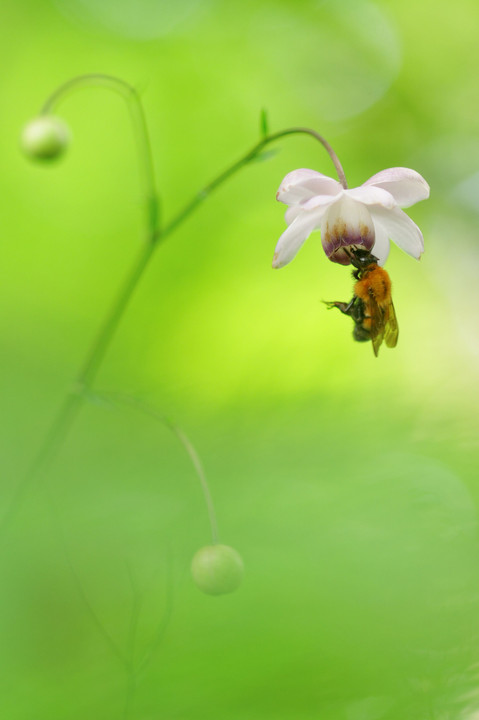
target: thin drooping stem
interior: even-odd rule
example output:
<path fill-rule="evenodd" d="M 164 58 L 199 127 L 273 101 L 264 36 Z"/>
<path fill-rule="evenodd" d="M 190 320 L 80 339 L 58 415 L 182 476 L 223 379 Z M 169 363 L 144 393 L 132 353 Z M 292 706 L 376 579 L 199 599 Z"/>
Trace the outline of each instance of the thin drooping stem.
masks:
<path fill-rule="evenodd" d="M 266 136 L 241 158 L 199 191 L 193 198 L 165 227 L 157 241 L 165 240 L 179 225 L 183 223 L 204 200 L 216 189 L 250 162 L 255 160 L 268 145 L 284 137 L 299 134 L 307 134 L 319 141 L 327 151 L 336 169 L 339 181 L 346 190 L 348 186 L 344 171 L 337 156 L 328 142 L 314 130 L 300 127 L 294 127 Z"/>
<path fill-rule="evenodd" d="M 81 407 L 83 394 L 90 389 L 127 307 L 149 264 L 155 248 L 163 241 L 193 213 L 211 193 L 249 163 L 255 160 L 266 146 L 284 137 L 300 134 L 307 134 L 321 143 L 328 153 L 336 169 L 341 184 L 347 188 L 345 175 L 339 160 L 327 141 L 312 129 L 300 127 L 289 128 L 264 137 L 249 151 L 196 194 L 168 224 L 161 229 L 159 222 L 159 201 L 156 189 L 151 150 L 145 117 L 139 97 L 135 90 L 125 82 L 112 76 L 93 74 L 77 77 L 64 84 L 51 95 L 42 109 L 43 114 L 53 112 L 61 100 L 75 90 L 81 88 L 98 86 L 116 91 L 126 99 L 133 122 L 133 126 L 138 151 L 146 211 L 146 232 L 147 242 L 143 247 L 130 272 L 125 279 L 76 378 L 71 391 L 64 401 L 45 438 L 33 462 L 20 482 L 0 524 L 0 537 L 4 534 L 21 505 L 27 489 L 36 476 L 45 469 L 61 447 Z"/>
<path fill-rule="evenodd" d="M 218 526 L 211 493 L 203 466 L 196 450 L 186 434 L 179 426 L 170 419 L 165 416 L 150 404 L 143 401 L 135 397 L 121 393 L 95 393 L 94 397 L 111 400 L 128 406 L 150 417 L 165 426 L 172 432 L 182 445 L 190 460 L 198 477 L 207 509 L 209 520 L 213 545 L 217 544 L 219 540 Z"/>
<path fill-rule="evenodd" d="M 78 88 L 90 86 L 106 87 L 120 93 L 126 101 L 133 121 L 133 130 L 137 145 L 146 211 L 145 220 L 147 242 L 143 245 L 138 256 L 120 289 L 104 321 L 68 394 L 65 398 L 35 458 L 16 488 L 12 499 L 0 523 L 0 537 L 3 536 L 21 506 L 27 490 L 34 479 L 49 463 L 55 457 L 82 405 L 82 390 L 90 387 L 97 373 L 119 323 L 140 280 L 151 258 L 159 231 L 159 200 L 156 190 L 151 150 L 146 122 L 140 100 L 135 90 L 121 80 L 109 76 L 97 75 L 88 75 L 75 78 L 61 86 L 47 101 L 42 110 L 43 114 L 53 112 L 61 100 Z"/>
<path fill-rule="evenodd" d="M 134 668 L 135 662 L 136 641 L 141 607 L 141 596 L 132 570 L 128 562 L 127 565 L 127 571 L 132 593 L 132 607 L 128 632 L 127 643 L 127 658 L 130 668 Z"/>
<path fill-rule="evenodd" d="M 164 638 L 172 615 L 173 607 L 173 589 L 174 585 L 173 568 L 173 564 L 170 552 L 168 552 L 166 571 L 166 606 L 158 625 L 153 639 L 139 663 L 136 672 L 136 681 L 137 683 L 148 667 L 150 665 Z"/>
<path fill-rule="evenodd" d="M 146 213 L 146 226 L 149 230 L 147 239 L 151 241 L 154 237 L 159 226 L 159 198 L 157 193 L 151 147 L 146 120 L 141 101 L 135 88 L 117 77 L 101 74 L 88 74 L 73 78 L 62 85 L 48 98 L 41 110 L 42 114 L 53 114 L 60 102 L 73 92 L 79 89 L 97 87 L 111 90 L 123 97 L 126 102 L 133 124 L 133 130 L 136 143 L 140 169 L 140 173 Z"/>
<path fill-rule="evenodd" d="M 85 591 L 79 576 L 76 571 L 70 556 L 63 526 L 57 506 L 50 490 L 47 485 L 48 503 L 51 516 L 57 533 L 60 539 L 65 559 L 75 584 L 77 590 L 83 602 L 93 624 L 114 656 L 118 659 L 123 667 L 128 671 L 128 656 L 124 654 L 117 643 L 110 634 L 98 616 Z"/>
<path fill-rule="evenodd" d="M 218 527 L 211 494 L 204 470 L 200 459 L 195 449 L 189 439 L 181 428 L 172 422 L 165 418 L 164 422 L 176 436 L 183 446 L 189 456 L 198 476 L 206 504 L 210 523 L 212 539 L 213 544 L 217 544 L 219 541 Z"/>
<path fill-rule="evenodd" d="M 80 392 L 84 388 L 89 389 L 98 371 L 112 339 L 134 292 L 149 263 L 155 247 L 154 243 L 149 243 L 143 246 L 125 282 L 122 286 L 105 319 L 77 377 L 74 388 Z"/>
<path fill-rule="evenodd" d="M 136 661 L 136 644 L 141 605 L 141 596 L 131 569 L 127 562 L 127 571 L 132 591 L 133 599 L 126 644 L 126 651 L 124 652 L 100 619 L 93 606 L 84 588 L 81 580 L 73 564 L 68 547 L 63 524 L 61 520 L 59 511 L 52 493 L 47 484 L 47 496 L 49 509 L 53 523 L 61 543 L 66 563 L 70 571 L 79 595 L 93 624 L 106 645 L 122 666 L 126 674 L 126 687 L 123 719 L 127 720 L 131 711 L 139 678 L 145 671 L 151 662 L 163 639 L 171 618 L 173 607 L 173 588 L 172 563 L 169 551 L 167 564 L 166 589 L 166 606 L 154 635 L 149 646 L 144 652 L 139 662 Z"/>
<path fill-rule="evenodd" d="M 125 698 L 124 713 L 124 720 L 128 719 L 134 699 L 136 687 L 136 664 L 135 659 L 136 643 L 138 628 L 141 606 L 141 597 L 130 565 L 127 562 L 127 570 L 133 596 L 133 600 L 127 639 L 127 649 L 126 656 L 127 660 L 126 667 L 126 678 L 127 682 Z"/>
<path fill-rule="evenodd" d="M 32 481 L 49 463 L 55 456 L 68 434 L 69 430 L 77 415 L 83 402 L 83 392 L 89 389 L 99 369 L 118 325 L 144 271 L 147 266 L 155 247 L 154 243 L 148 243 L 143 245 L 137 259 L 114 301 L 110 310 L 72 386 L 71 390 L 64 400 L 33 462 L 17 487 L 13 497 L 0 523 L 0 538 L 7 529 L 21 506 L 26 492 Z"/>

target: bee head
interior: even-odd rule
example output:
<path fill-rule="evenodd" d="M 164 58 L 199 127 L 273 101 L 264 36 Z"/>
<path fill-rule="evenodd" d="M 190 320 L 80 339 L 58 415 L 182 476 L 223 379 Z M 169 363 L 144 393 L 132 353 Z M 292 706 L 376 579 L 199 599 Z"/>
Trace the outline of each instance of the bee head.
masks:
<path fill-rule="evenodd" d="M 355 248 L 351 248 L 351 263 L 356 269 L 360 270 L 366 268 L 371 265 L 378 263 L 378 258 L 368 251 L 362 248 L 357 247 Z"/>

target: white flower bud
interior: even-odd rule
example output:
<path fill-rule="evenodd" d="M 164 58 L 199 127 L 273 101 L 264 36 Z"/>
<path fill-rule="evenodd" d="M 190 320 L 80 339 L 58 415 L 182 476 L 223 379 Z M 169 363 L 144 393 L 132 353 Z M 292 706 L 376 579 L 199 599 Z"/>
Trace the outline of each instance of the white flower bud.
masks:
<path fill-rule="evenodd" d="M 197 551 L 192 560 L 191 571 L 194 582 L 202 592 L 212 595 L 219 595 L 233 592 L 238 588 L 242 580 L 244 569 L 242 558 L 236 550 L 226 545 L 217 544 L 203 547 Z"/>
<path fill-rule="evenodd" d="M 21 146 L 25 154 L 33 159 L 48 160 L 59 157 L 65 152 L 70 140 L 70 133 L 68 127 L 60 118 L 48 115 L 44 115 L 31 120 L 25 127 L 22 133 L 21 140 Z"/>

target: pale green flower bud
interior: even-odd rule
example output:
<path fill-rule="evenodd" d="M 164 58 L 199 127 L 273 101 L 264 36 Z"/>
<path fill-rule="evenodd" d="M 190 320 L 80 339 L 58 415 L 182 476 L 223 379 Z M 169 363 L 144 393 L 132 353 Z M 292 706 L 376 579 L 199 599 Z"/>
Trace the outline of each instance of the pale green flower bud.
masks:
<path fill-rule="evenodd" d="M 25 127 L 22 133 L 21 140 L 21 146 L 25 154 L 33 159 L 46 160 L 50 160 L 60 157 L 65 151 L 68 146 L 70 139 L 70 133 L 66 124 L 60 118 L 49 115 L 44 115 L 31 120 Z"/>
<path fill-rule="evenodd" d="M 197 551 L 192 560 L 191 571 L 193 579 L 198 588 L 206 594 L 219 595 L 233 592 L 238 588 L 242 580 L 244 569 L 242 558 L 236 550 L 226 545 L 217 544 L 203 547 Z"/>

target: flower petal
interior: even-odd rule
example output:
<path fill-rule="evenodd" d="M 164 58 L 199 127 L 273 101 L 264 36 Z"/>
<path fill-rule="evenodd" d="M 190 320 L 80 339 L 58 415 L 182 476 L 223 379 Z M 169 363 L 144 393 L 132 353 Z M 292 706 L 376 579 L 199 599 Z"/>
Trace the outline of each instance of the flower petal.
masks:
<path fill-rule="evenodd" d="M 370 178 L 363 184 L 363 187 L 372 185 L 388 191 L 394 198 L 399 206 L 404 207 L 408 207 L 420 201 L 428 198 L 430 193 L 430 189 L 428 184 L 422 176 L 414 170 L 407 168 L 398 167 L 381 171 Z"/>
<path fill-rule="evenodd" d="M 371 253 L 378 259 L 378 263 L 381 267 L 384 265 L 388 257 L 390 249 L 390 242 L 386 231 L 379 223 L 375 222 L 375 241 Z"/>
<path fill-rule="evenodd" d="M 383 207 L 390 208 L 394 207 L 397 203 L 391 193 L 386 190 L 379 187 L 363 185 L 357 188 L 349 189 L 344 191 L 345 194 L 352 199 L 367 205 L 382 205 Z"/>
<path fill-rule="evenodd" d="M 369 251 L 374 243 L 374 224 L 368 208 L 363 204 L 352 199 L 344 193 L 339 199 L 327 208 L 321 223 L 321 236 L 323 247 L 327 256 L 332 260 L 344 264 L 350 263 L 344 251 L 339 252 L 341 248 L 352 246 L 363 246 Z"/>
<path fill-rule="evenodd" d="M 299 205 L 293 205 L 287 208 L 285 212 L 285 220 L 288 226 L 292 223 L 295 218 L 303 212 L 303 208 Z"/>
<path fill-rule="evenodd" d="M 317 195 L 299 204 L 293 205 L 288 208 L 285 213 L 285 219 L 287 224 L 290 225 L 293 220 L 300 214 L 305 211 L 311 211 L 318 207 L 330 205 L 331 203 L 335 202 L 335 196 L 325 195 Z"/>
<path fill-rule="evenodd" d="M 399 247 L 414 258 L 419 259 L 424 249 L 424 242 L 422 234 L 418 226 L 399 208 L 395 208 L 387 210 L 379 206 L 375 206 L 370 208 L 371 213 L 376 227 L 381 226 L 389 238 L 395 242 Z"/>
<path fill-rule="evenodd" d="M 308 169 L 298 169 L 287 174 L 283 180 L 276 195 L 277 200 L 289 205 L 298 203 L 309 199 L 316 195 L 337 195 L 342 189 L 341 184 L 337 181 L 316 171 Z"/>
<path fill-rule="evenodd" d="M 301 203 L 300 208 L 306 210 L 312 210 L 320 206 L 330 205 L 335 202 L 337 202 L 338 197 L 343 193 L 342 189 L 339 195 L 334 196 L 328 195 L 316 195 L 308 200 Z"/>
<path fill-rule="evenodd" d="M 311 212 L 302 211 L 293 221 L 280 237 L 276 246 L 272 265 L 274 269 L 279 269 L 289 263 L 295 256 L 302 245 L 314 229 L 319 228 L 322 216 L 325 211 L 323 207 Z"/>

